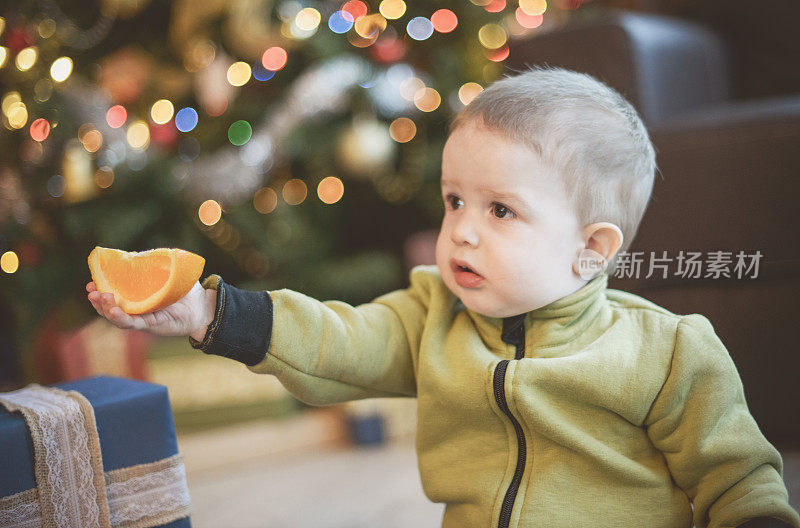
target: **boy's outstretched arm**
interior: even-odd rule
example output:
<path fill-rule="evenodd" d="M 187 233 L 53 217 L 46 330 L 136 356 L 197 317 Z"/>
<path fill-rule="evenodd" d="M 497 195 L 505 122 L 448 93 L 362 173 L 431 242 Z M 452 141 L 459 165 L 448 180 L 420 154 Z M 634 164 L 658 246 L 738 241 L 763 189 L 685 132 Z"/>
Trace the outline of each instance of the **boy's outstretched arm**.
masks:
<path fill-rule="evenodd" d="M 788 493 L 782 478 L 783 464 L 780 455 L 761 433 L 746 404 L 743 388 L 738 372 L 726 349 L 705 317 L 695 314 L 682 317 L 678 325 L 670 372 L 645 421 L 646 431 L 656 447 L 662 451 L 675 481 L 688 495 L 694 506 L 694 524 L 696 528 L 739 527 L 800 527 L 800 518 L 788 503 Z"/>
<path fill-rule="evenodd" d="M 275 375 L 290 392 L 302 401 L 312 405 L 326 405 L 354 399 L 387 396 L 414 396 L 416 392 L 416 369 L 419 345 L 427 313 L 428 299 L 427 282 L 422 274 L 412 271 L 410 288 L 383 295 L 371 302 L 355 307 L 339 301 L 321 302 L 292 290 L 260 291 L 241 290 L 226 283 L 216 274 L 203 281 L 203 287 L 217 289 L 217 299 L 214 317 L 201 342 L 190 336 L 192 346 L 210 354 L 225 356 L 242 362 L 253 372 Z"/>

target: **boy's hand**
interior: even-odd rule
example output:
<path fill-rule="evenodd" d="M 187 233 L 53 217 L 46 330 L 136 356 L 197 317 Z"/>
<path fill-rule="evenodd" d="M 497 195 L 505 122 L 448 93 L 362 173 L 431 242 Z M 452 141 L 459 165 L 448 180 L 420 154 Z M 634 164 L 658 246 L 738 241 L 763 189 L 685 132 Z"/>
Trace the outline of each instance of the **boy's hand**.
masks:
<path fill-rule="evenodd" d="M 86 285 L 89 300 L 99 315 L 103 316 L 119 328 L 145 331 L 152 334 L 162 336 L 186 336 L 190 335 L 199 341 L 203 339 L 206 329 L 213 319 L 216 300 L 216 290 L 210 289 L 204 289 L 198 281 L 185 297 L 163 309 L 150 313 L 135 315 L 127 314 L 115 303 L 113 294 L 98 292 L 95 282 L 91 282 Z"/>

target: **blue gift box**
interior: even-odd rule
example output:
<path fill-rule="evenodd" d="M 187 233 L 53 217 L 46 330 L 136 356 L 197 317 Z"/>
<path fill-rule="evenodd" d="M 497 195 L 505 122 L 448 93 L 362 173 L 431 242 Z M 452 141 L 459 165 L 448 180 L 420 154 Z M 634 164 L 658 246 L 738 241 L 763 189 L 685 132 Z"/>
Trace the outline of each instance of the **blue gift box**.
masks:
<path fill-rule="evenodd" d="M 106 472 L 139 464 L 150 463 L 175 455 L 178 451 L 173 417 L 166 387 L 134 380 L 107 376 L 100 376 L 52 385 L 63 390 L 80 392 L 93 406 L 102 454 L 103 468 Z M 0 404 L 0 497 L 12 495 L 35 487 L 33 442 L 23 416 L 18 412 L 10 413 Z M 183 518 L 162 526 L 173 528 L 186 528 L 191 526 L 189 518 Z"/>

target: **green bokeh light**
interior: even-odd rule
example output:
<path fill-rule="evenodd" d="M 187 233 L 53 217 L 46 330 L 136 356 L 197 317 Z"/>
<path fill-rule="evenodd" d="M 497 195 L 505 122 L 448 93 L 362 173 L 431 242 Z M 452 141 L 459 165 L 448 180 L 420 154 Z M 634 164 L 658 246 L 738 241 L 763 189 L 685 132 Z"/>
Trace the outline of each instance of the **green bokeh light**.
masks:
<path fill-rule="evenodd" d="M 246 144 L 252 137 L 252 127 L 246 120 L 239 120 L 230 125 L 228 132 L 229 141 L 234 145 L 239 146 Z"/>

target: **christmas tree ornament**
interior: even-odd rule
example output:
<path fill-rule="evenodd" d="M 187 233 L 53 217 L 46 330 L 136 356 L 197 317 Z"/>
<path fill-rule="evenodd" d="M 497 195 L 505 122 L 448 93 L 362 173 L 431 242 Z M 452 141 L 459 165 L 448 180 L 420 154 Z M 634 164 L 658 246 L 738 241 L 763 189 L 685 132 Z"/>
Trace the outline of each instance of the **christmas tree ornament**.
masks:
<path fill-rule="evenodd" d="M 378 121 L 374 116 L 360 115 L 354 118 L 352 123 L 340 137 L 337 148 L 337 160 L 344 170 L 359 178 L 370 178 L 379 172 L 387 169 L 396 152 L 396 144 L 392 139 L 387 125 Z"/>

